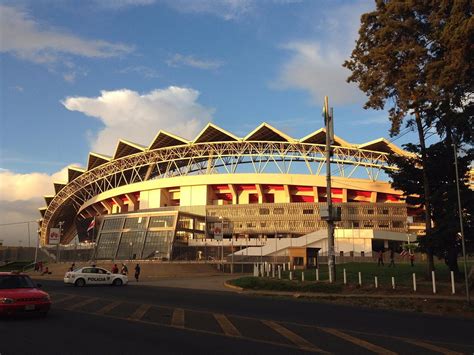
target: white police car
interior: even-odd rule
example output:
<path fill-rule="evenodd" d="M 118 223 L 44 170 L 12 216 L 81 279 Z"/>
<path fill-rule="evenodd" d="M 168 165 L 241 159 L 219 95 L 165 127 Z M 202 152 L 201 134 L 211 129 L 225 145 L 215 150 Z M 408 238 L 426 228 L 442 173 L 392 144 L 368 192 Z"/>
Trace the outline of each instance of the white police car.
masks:
<path fill-rule="evenodd" d="M 126 275 L 118 274 L 114 274 L 107 270 L 99 267 L 82 267 L 66 273 L 64 277 L 64 283 L 68 284 L 72 284 L 79 287 L 82 287 L 86 285 L 109 285 L 120 286 L 124 285 L 128 283 L 128 278 Z"/>

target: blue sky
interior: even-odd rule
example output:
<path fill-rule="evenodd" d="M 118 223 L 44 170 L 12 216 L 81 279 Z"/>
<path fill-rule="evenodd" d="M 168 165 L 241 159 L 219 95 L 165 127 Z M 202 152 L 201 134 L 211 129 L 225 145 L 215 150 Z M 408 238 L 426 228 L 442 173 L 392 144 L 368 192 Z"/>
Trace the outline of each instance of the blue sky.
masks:
<path fill-rule="evenodd" d="M 335 112 L 336 134 L 351 142 L 360 143 L 388 135 L 389 123 L 385 112 L 363 110 L 364 96 L 355 86 L 345 83 L 348 72 L 340 66 L 349 55 L 357 35 L 360 15 L 373 7 L 372 1 L 212 0 L 130 0 L 36 1 L 0 1 L 0 71 L 1 81 L 0 114 L 0 208 L 4 213 L 0 222 L 38 218 L 35 209 L 42 205 L 41 195 L 52 192 L 51 181 L 60 179 L 66 166 L 73 163 L 85 166 L 89 150 L 111 155 L 119 137 L 147 145 L 160 128 L 191 139 L 209 120 L 240 136 L 244 136 L 264 120 L 297 139 L 322 126 L 321 109 L 324 95 L 328 95 Z M 395 142 L 399 145 L 416 136 L 409 134 Z M 33 208 L 27 207 L 40 199 Z"/>

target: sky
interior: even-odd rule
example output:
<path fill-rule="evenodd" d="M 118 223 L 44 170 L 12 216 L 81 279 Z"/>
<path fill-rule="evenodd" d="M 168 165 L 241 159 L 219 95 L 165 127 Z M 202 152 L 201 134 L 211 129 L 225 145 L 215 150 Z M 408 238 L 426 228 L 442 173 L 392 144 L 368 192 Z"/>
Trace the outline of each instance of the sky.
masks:
<path fill-rule="evenodd" d="M 53 193 L 52 181 L 65 181 L 67 165 L 86 166 L 89 151 L 112 155 L 118 140 L 122 138 L 147 146 L 161 128 L 191 140 L 209 121 L 239 136 L 244 136 L 265 121 L 295 138 L 300 138 L 322 127 L 321 108 L 325 94 L 334 108 L 336 134 L 350 142 L 361 143 L 381 137 L 388 137 L 389 123 L 386 111 L 363 110 L 365 96 L 355 85 L 345 82 L 350 72 L 341 66 L 353 49 L 362 14 L 373 9 L 373 1 L 311 0 L 80 0 L 0 0 L 0 240 L 5 244 L 27 245 L 26 224 L 8 227 L 1 224 L 36 220 L 40 216 L 37 209 L 45 204 L 42 196 Z M 411 133 L 394 142 L 401 145 L 416 136 Z"/>

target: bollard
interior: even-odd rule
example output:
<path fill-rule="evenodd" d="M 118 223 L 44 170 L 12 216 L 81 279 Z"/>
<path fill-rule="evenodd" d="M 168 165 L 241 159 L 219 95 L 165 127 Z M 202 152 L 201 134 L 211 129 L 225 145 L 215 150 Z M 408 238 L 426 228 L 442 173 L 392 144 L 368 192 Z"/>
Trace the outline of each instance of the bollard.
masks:
<path fill-rule="evenodd" d="M 343 272 L 343 280 L 345 286 L 347 283 L 346 269 L 344 267 Z"/>
<path fill-rule="evenodd" d="M 376 290 L 378 287 L 378 277 L 376 276 L 374 278 L 375 286 Z"/>
<path fill-rule="evenodd" d="M 291 270 L 289 273 L 289 280 L 291 281 L 293 278 L 293 274 Z"/>
<path fill-rule="evenodd" d="M 283 263 L 283 271 L 286 271 L 286 263 Z"/>
<path fill-rule="evenodd" d="M 358 272 L 359 284 L 361 287 L 362 285 L 362 281 L 361 272 Z"/>
<path fill-rule="evenodd" d="M 413 282 L 413 291 L 416 292 L 417 290 L 416 278 L 416 274 L 414 273 L 412 274 Z"/>
<path fill-rule="evenodd" d="M 304 282 L 305 280 L 304 275 L 304 271 L 302 271 L 301 276 L 301 281 Z"/>
<path fill-rule="evenodd" d="M 332 272 L 331 268 L 328 268 L 329 283 L 330 281 L 330 283 L 334 282 L 332 280 Z"/>
<path fill-rule="evenodd" d="M 275 278 L 275 266 L 273 263 L 272 268 L 272 278 Z"/>
<path fill-rule="evenodd" d="M 265 276 L 264 269 L 264 264 L 260 264 L 260 276 L 263 277 Z"/>
<path fill-rule="evenodd" d="M 452 294 L 455 294 L 455 286 L 454 273 L 455 272 L 451 271 L 451 280 Z"/>
<path fill-rule="evenodd" d="M 436 272 L 432 271 L 432 280 L 433 294 L 436 294 L 436 286 L 435 273 Z"/>
<path fill-rule="evenodd" d="M 319 268 L 316 268 L 316 281 L 319 281 Z"/>
<path fill-rule="evenodd" d="M 292 270 L 291 269 L 291 264 L 289 261 L 287 267 L 288 265 L 288 271 Z"/>
<path fill-rule="evenodd" d="M 396 288 L 395 283 L 395 278 L 393 277 L 391 278 L 392 282 L 392 289 L 395 289 Z"/>
<path fill-rule="evenodd" d="M 278 278 L 280 281 L 281 277 L 281 268 L 282 267 L 278 266 Z"/>

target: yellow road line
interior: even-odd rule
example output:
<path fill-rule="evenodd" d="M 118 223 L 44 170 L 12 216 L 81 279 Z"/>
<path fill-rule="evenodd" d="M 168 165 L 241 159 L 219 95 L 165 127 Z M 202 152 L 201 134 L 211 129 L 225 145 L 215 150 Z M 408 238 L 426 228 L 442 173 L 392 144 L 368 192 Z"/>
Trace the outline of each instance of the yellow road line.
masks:
<path fill-rule="evenodd" d="M 436 352 L 448 355 L 460 355 L 463 353 L 461 353 L 447 349 L 446 348 L 427 343 L 420 341 L 412 339 L 402 338 L 399 339 L 413 345 L 417 346 Z"/>
<path fill-rule="evenodd" d="M 143 304 L 139 306 L 139 307 L 133 314 L 128 317 L 128 319 L 133 320 L 140 320 L 146 313 L 151 307 L 152 306 L 147 304 Z"/>
<path fill-rule="evenodd" d="M 102 308 L 95 312 L 97 314 L 102 315 L 110 311 L 115 308 L 123 302 L 119 301 L 116 301 L 111 303 L 110 303 L 106 305 Z"/>
<path fill-rule="evenodd" d="M 319 329 L 330 334 L 343 339 L 354 344 L 367 349 L 378 354 L 389 354 L 396 355 L 397 353 L 384 348 L 361 339 L 355 337 L 341 331 L 332 328 L 316 327 Z"/>
<path fill-rule="evenodd" d="M 237 329 L 224 314 L 213 314 L 215 318 L 221 327 L 225 334 L 231 336 L 240 337 L 241 335 L 239 331 Z"/>
<path fill-rule="evenodd" d="M 70 306 L 66 307 L 67 310 L 74 310 L 86 305 L 94 302 L 98 300 L 98 298 L 88 298 L 80 302 L 76 303 Z"/>
<path fill-rule="evenodd" d="M 262 324 L 263 323 L 277 332 L 281 335 L 289 340 L 293 343 L 297 345 L 300 349 L 308 351 L 313 351 L 324 353 L 328 353 L 318 348 L 308 341 L 290 330 L 277 323 L 273 321 L 267 320 L 262 320 Z"/>
<path fill-rule="evenodd" d="M 59 303 L 62 303 L 63 302 L 71 299 L 76 297 L 78 296 L 72 295 L 65 295 L 64 297 L 59 300 L 55 301 L 53 298 L 53 306 Z"/>
<path fill-rule="evenodd" d="M 175 308 L 173 312 L 171 321 L 171 325 L 177 327 L 184 328 L 184 310 L 180 308 Z"/>

